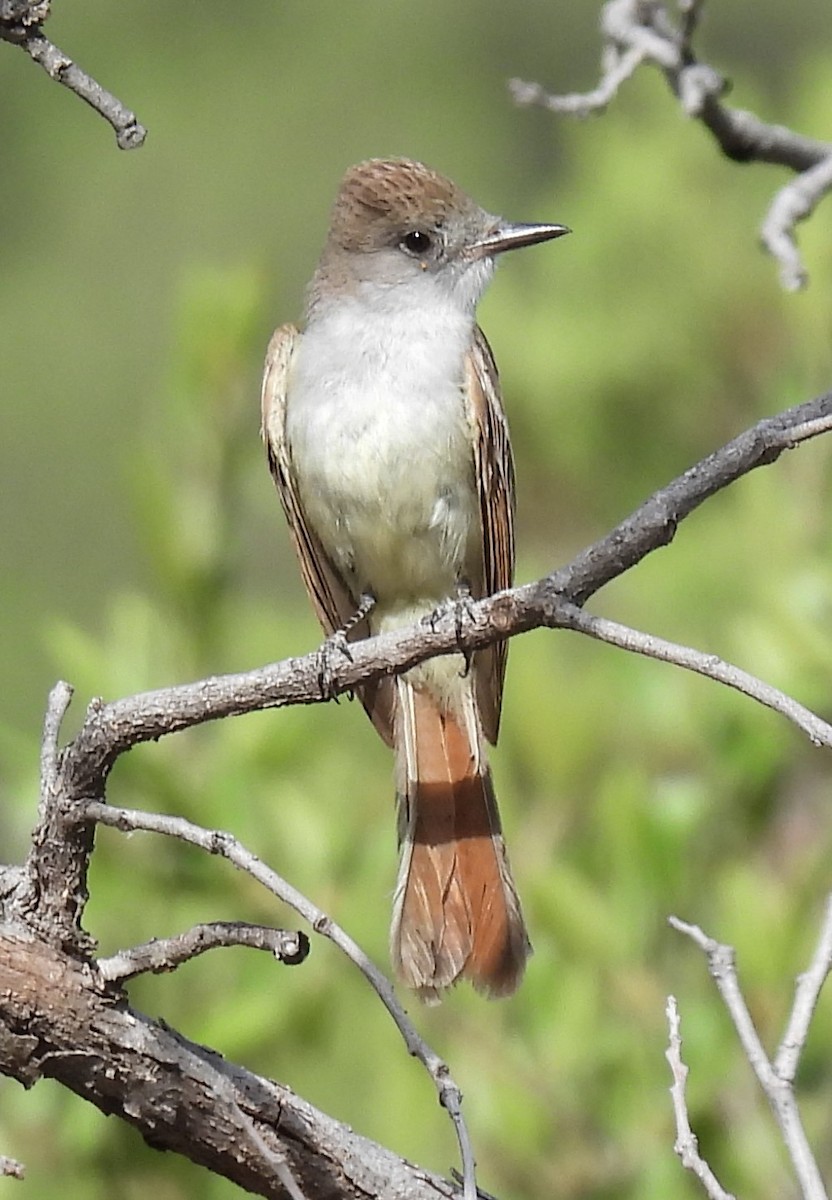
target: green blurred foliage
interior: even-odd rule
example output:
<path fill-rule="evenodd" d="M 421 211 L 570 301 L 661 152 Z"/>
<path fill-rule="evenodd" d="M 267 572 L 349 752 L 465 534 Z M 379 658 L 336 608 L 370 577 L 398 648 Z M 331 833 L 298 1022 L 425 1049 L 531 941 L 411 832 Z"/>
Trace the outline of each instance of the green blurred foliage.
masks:
<path fill-rule="evenodd" d="M 272 324 L 297 316 L 341 169 L 367 154 L 410 153 L 446 170 L 494 210 L 570 223 L 573 237 L 505 263 L 480 312 L 501 367 L 518 462 L 520 579 L 537 576 L 607 529 L 650 492 L 745 426 L 829 385 L 832 263 L 827 208 L 801 231 L 813 287 L 789 298 L 755 245 L 755 227 L 781 175 L 725 163 L 701 130 L 681 119 L 657 76 L 639 78 L 601 120 L 575 125 L 509 105 L 506 76 L 533 76 L 562 91 L 593 81 L 595 7 L 549 2 L 440 4 L 323 3 L 204 2 L 189 13 L 152 0 L 106 8 L 81 1 L 57 10 L 49 32 L 138 111 L 152 132 L 144 150 L 119 156 L 104 125 L 7 47 L 0 47 L 0 95 L 5 115 L 0 201 L 19 231 L 0 247 L 0 320 L 5 331 L 1 614 L 5 637 L 0 717 L 2 858 L 22 856 L 34 815 L 39 708 L 56 674 L 72 680 L 83 703 L 305 652 L 317 643 L 256 435 L 259 362 Z M 692 1117 L 705 1153 L 730 1190 L 767 1199 L 790 1190 L 786 1160 L 699 953 L 664 923 L 671 911 L 736 944 L 749 1005 L 769 1048 L 783 1028 L 793 976 L 807 963 L 829 879 L 828 767 L 781 719 L 704 680 L 568 635 L 537 632 L 513 642 L 496 781 L 536 952 L 518 997 L 493 1006 L 464 990 L 414 1018 L 463 1086 L 485 1188 L 517 1198 L 698 1196 L 674 1157 L 663 1004 L 669 991 L 680 998 Z M 231 830 L 343 924 L 383 964 L 395 863 L 390 759 L 357 706 L 344 703 L 230 720 L 133 751 L 112 772 L 110 798 Z M 673 543 L 595 598 L 594 610 L 724 655 L 830 715 L 830 447 L 819 441 L 742 481 L 685 522 Z M 362 1132 L 441 1172 L 456 1160 L 450 1126 L 372 995 L 330 945 L 315 943 L 308 963 L 289 971 L 243 949 L 204 956 L 172 976 L 132 983 L 132 1003 L 257 1071 L 277 1077 Z M 64 1199 L 231 1197 L 234 1187 L 143 1145 L 135 1133 L 46 1082 L 28 1093 L 0 1084 L 0 1150 L 27 1162 L 26 1197 Z M 250 880 L 178 843 L 99 831 L 87 924 L 104 951 L 220 918 L 293 924 Z M 819 137 L 832 128 L 826 7 L 808 0 L 793 6 L 714 2 L 703 37 L 717 65 L 736 72 L 735 102 Z M 823 998 L 799 1078 L 807 1122 L 828 1173 L 832 1010 Z"/>

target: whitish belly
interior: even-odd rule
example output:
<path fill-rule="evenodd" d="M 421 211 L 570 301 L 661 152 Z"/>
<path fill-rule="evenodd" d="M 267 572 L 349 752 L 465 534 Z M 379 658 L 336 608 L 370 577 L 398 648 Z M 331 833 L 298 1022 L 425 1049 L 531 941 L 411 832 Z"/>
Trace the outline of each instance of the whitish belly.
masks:
<path fill-rule="evenodd" d="M 429 608 L 454 592 L 455 583 L 465 572 L 473 526 L 477 518 L 472 454 L 461 394 L 457 391 L 415 406 L 410 398 L 374 397 L 366 391 L 360 396 L 340 397 L 337 404 L 325 399 L 288 424 L 290 443 L 305 514 L 326 549 L 357 594 L 372 590 L 381 606 L 410 606 L 424 600 Z"/>

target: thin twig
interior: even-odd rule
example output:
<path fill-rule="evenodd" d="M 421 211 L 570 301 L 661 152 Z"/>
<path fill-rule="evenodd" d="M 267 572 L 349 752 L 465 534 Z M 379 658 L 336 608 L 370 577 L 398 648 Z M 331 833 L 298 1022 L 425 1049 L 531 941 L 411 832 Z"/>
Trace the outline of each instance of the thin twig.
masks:
<path fill-rule="evenodd" d="M 177 936 L 155 939 L 133 948 L 122 950 L 110 957 L 99 959 L 96 964 L 98 971 L 107 982 L 124 981 L 144 973 L 163 973 L 173 971 L 186 962 L 214 948 L 236 946 L 244 946 L 270 952 L 278 961 L 288 965 L 297 965 L 304 961 L 309 951 L 308 937 L 301 932 L 281 930 L 242 922 L 214 922 L 199 924 Z"/>
<path fill-rule="evenodd" d="M 798 977 L 793 1005 L 784 1035 L 775 1057 L 774 1068 L 779 1078 L 793 1083 L 799 1062 L 807 1037 L 810 1023 L 816 1007 L 821 990 L 832 968 L 832 894 L 827 898 L 821 932 L 810 966 L 806 972 Z"/>
<path fill-rule="evenodd" d="M 710 971 L 731 1018 L 745 1054 L 771 1107 L 795 1170 L 804 1200 L 828 1200 L 824 1184 L 803 1127 L 790 1079 L 781 1078 L 770 1061 L 760 1039 L 741 991 L 736 971 L 734 948 L 708 937 L 698 926 L 670 917 L 669 922 L 673 928 L 691 938 L 706 955 Z"/>
<path fill-rule="evenodd" d="M 613 530 L 537 585 L 526 585 L 536 599 L 544 588 L 580 605 L 606 584 L 629 569 L 651 552 L 672 542 L 681 521 L 712 496 L 752 470 L 774 463 L 783 452 L 832 429 L 832 391 L 813 400 L 761 421 L 736 437 L 651 496 Z M 522 587 L 516 591 L 524 598 L 528 591 Z"/>
<path fill-rule="evenodd" d="M 222 857 L 253 878 L 307 921 L 314 930 L 334 943 L 362 973 L 381 1000 L 397 1027 L 410 1054 L 421 1062 L 434 1082 L 440 1103 L 449 1112 L 457 1137 L 463 1170 L 465 1200 L 476 1200 L 475 1164 L 469 1133 L 461 1111 L 461 1092 L 451 1076 L 447 1065 L 423 1040 L 399 1003 L 390 982 L 346 932 L 316 905 L 270 868 L 227 832 L 203 829 L 182 818 L 113 807 L 98 801 L 91 801 L 85 807 L 85 817 L 125 832 L 140 830 L 170 836 Z"/>
<path fill-rule="evenodd" d="M 735 966 L 735 952 L 732 946 L 718 942 L 704 933 L 700 927 L 672 916 L 667 919 L 671 926 L 693 940 L 706 955 L 710 971 L 734 1024 L 744 1051 L 763 1087 L 776 1085 L 771 1066 L 740 989 Z"/>
<path fill-rule="evenodd" d="M 622 84 L 633 75 L 644 60 L 644 53 L 639 49 L 631 49 L 620 55 L 612 56 L 598 86 L 588 93 L 575 93 L 556 95 L 549 93 L 538 83 L 515 78 L 509 79 L 508 86 L 513 99 L 517 105 L 542 107 L 551 112 L 584 118 L 603 111 L 616 96 Z"/>
<path fill-rule="evenodd" d="M 780 690 L 713 654 L 709 654 L 636 630 L 614 621 L 593 615 L 573 605 L 569 611 L 564 605 L 561 614 L 572 629 L 609 644 L 661 661 L 670 663 L 720 682 L 750 697 L 786 717 L 805 733 L 816 746 L 832 747 L 832 726 Z"/>
<path fill-rule="evenodd" d="M 601 8 L 600 27 L 602 42 L 600 79 L 598 85 L 588 92 L 565 95 L 550 94 L 539 83 L 510 79 L 508 88 L 517 105 L 544 107 L 549 111 L 585 117 L 602 112 L 639 67 L 645 64 L 653 65 L 670 74 L 678 92 L 677 75 L 693 64 L 691 42 L 695 21 L 689 12 L 685 14 L 677 31 L 662 4 L 645 5 L 638 0 L 608 0 Z M 726 85 L 716 71 L 699 77 L 698 86 L 720 93 Z"/>
<path fill-rule="evenodd" d="M 817 205 L 832 188 L 832 147 L 829 156 L 803 172 L 778 192 L 770 206 L 761 228 L 761 239 L 766 248 L 780 265 L 781 281 L 787 290 L 795 291 L 804 287 L 808 277 L 795 241 L 795 228 L 797 223 L 810 217 Z"/>
<path fill-rule="evenodd" d="M 79 67 L 72 59 L 45 37 L 39 25 L 22 27 L 0 24 L 0 38 L 18 46 L 54 80 L 77 95 L 105 119 L 113 128 L 119 148 L 126 150 L 140 147 L 146 139 L 147 131 L 139 122 L 136 114 Z"/>
<path fill-rule="evenodd" d="M 73 688 L 65 681 L 58 681 L 51 690 L 48 697 L 42 733 L 40 760 L 40 790 L 42 798 L 50 794 L 55 787 L 59 768 L 59 747 L 60 729 L 73 695 Z"/>
<path fill-rule="evenodd" d="M 685 1092 L 688 1069 L 681 1058 L 681 1047 L 680 1020 L 675 997 L 669 996 L 667 1000 L 666 1013 L 669 1029 L 669 1044 L 665 1054 L 674 1080 L 670 1090 L 675 1115 L 676 1135 L 674 1150 L 684 1167 L 697 1176 L 711 1200 L 735 1200 L 734 1196 L 723 1189 L 709 1165 L 699 1154 L 698 1140 L 690 1125 Z"/>
<path fill-rule="evenodd" d="M 806 137 L 782 126 L 766 124 L 753 113 L 726 106 L 721 100 L 728 86 L 722 74 L 709 65 L 698 61 L 692 44 L 701 14 L 701 0 L 683 0 L 677 22 L 670 15 L 666 5 L 654 0 L 608 0 L 601 11 L 602 66 L 599 84 L 587 93 L 560 95 L 547 92 L 540 84 L 513 79 L 507 85 L 516 104 L 541 106 L 552 112 L 584 117 L 604 110 L 625 82 L 644 64 L 658 67 L 688 117 L 702 121 L 725 155 L 734 161 L 744 163 L 753 161 L 785 166 L 797 172 L 799 177 L 776 194 L 761 228 L 761 241 L 780 267 L 781 281 L 792 291 L 805 285 L 807 277 L 795 240 L 795 225 L 812 213 L 820 200 L 832 190 L 832 143 Z"/>
<path fill-rule="evenodd" d="M 678 6 L 680 17 L 680 40 L 683 53 L 689 53 L 701 16 L 703 0 L 678 0 Z"/>

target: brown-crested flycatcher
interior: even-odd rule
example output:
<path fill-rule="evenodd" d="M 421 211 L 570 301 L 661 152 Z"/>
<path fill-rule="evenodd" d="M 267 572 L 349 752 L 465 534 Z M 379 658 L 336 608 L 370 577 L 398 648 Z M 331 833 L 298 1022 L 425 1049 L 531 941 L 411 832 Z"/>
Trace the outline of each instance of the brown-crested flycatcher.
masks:
<path fill-rule="evenodd" d="M 271 470 L 286 514 L 304 581 L 325 632 L 349 631 L 350 640 L 409 625 L 462 596 L 484 597 L 512 585 L 514 484 L 511 452 L 494 359 L 474 313 L 501 252 L 558 237 L 569 230 L 557 224 L 511 224 L 483 210 L 453 183 L 415 160 L 369 160 L 347 171 L 337 197 L 325 246 L 308 291 L 305 330 L 287 324 L 276 331 L 268 349 L 262 396 L 262 428 Z M 461 654 L 435 658 L 405 673 L 361 688 L 361 699 L 382 738 L 396 751 L 401 860 L 391 930 L 391 954 L 399 976 L 428 1000 L 463 977 L 492 997 L 511 994 L 520 982 L 530 945 L 505 850 L 484 742 L 497 738 L 506 655 L 505 642 L 476 652 L 468 670 Z"/>

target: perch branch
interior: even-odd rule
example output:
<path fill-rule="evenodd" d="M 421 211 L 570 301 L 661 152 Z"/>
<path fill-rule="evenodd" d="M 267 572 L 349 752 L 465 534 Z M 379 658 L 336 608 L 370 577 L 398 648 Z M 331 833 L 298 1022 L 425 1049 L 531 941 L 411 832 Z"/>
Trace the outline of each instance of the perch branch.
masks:
<path fill-rule="evenodd" d="M 89 955 L 90 943 L 79 927 L 86 896 L 86 859 L 92 846 L 93 822 L 80 818 L 85 801 L 103 797 L 107 776 L 118 756 L 135 745 L 222 717 L 299 703 L 315 703 L 381 677 L 405 670 L 433 655 L 473 650 L 536 627 L 571 627 L 575 609 L 606 584 L 673 539 L 679 523 L 710 496 L 753 469 L 774 462 L 783 451 L 832 427 L 832 392 L 756 424 L 653 495 L 617 527 L 570 562 L 544 578 L 471 604 L 461 619 L 458 611 L 441 614 L 412 628 L 391 632 L 352 644 L 350 657 L 340 656 L 331 665 L 323 696 L 317 652 L 242 674 L 220 676 L 129 697 L 110 703 L 92 702 L 81 731 L 61 753 L 53 786 L 62 795 L 62 804 L 42 813 L 33 837 L 21 902 L 33 922 L 63 945 Z M 66 685 L 59 685 L 50 702 L 57 714 L 66 701 Z"/>
<path fill-rule="evenodd" d="M 431 656 L 474 650 L 537 627 L 570 627 L 576 607 L 655 550 L 672 542 L 680 522 L 711 496 L 754 469 L 775 462 L 782 452 L 832 429 L 832 392 L 763 420 L 722 447 L 650 497 L 611 532 L 581 552 L 571 562 L 539 580 L 466 605 L 466 613 L 447 612 L 415 626 L 351 644 L 350 657 L 340 656 L 331 664 L 325 697 L 321 692 L 318 652 L 240 674 L 218 676 L 91 706 L 82 730 L 62 753 L 61 784 L 69 797 L 99 796 L 116 757 L 135 745 L 215 719 L 286 705 L 316 703 L 382 677 L 408 669 Z"/>
<path fill-rule="evenodd" d="M 474 1198 L 473 1154 L 459 1107 L 459 1094 L 440 1059 L 423 1045 L 397 1003 L 389 984 L 349 938 L 320 911 L 226 835 L 198 829 L 180 820 L 108 808 L 103 802 L 108 774 L 118 757 L 134 745 L 222 717 L 297 703 L 315 703 L 363 683 L 407 669 L 433 655 L 476 649 L 535 627 L 573 628 L 576 610 L 600 588 L 673 539 L 679 523 L 703 501 L 753 469 L 774 462 L 782 452 L 832 427 L 832 393 L 758 423 L 653 495 L 613 531 L 544 579 L 471 604 L 470 611 L 442 613 L 416 626 L 352 644 L 350 658 L 339 657 L 331 664 L 325 696 L 322 692 L 318 652 L 243 674 L 216 677 L 106 703 L 94 699 L 78 734 L 58 753 L 59 725 L 71 693 L 67 685 L 58 685 L 50 698 L 43 743 L 43 792 L 39 817 L 25 869 L 2 885 L 3 906 L 39 939 L 41 947 L 67 956 L 86 977 L 108 988 L 92 961 L 93 944 L 80 925 L 86 899 L 86 875 L 96 822 L 146 829 L 183 838 L 229 859 L 273 890 L 356 961 L 383 999 L 411 1051 L 426 1065 L 454 1122 L 462 1156 L 467 1200 Z M 99 1076 L 83 1083 L 91 1098 L 101 1105 Z M 153 1118 L 144 1129 L 153 1138 Z"/>
<path fill-rule="evenodd" d="M 92 945 L 80 926 L 86 897 L 86 871 L 95 824 L 82 816 L 86 800 L 103 798 L 107 776 L 118 756 L 134 746 L 208 721 L 272 707 L 317 701 L 413 666 L 433 655 L 473 650 L 536 627 L 569 628 L 576 616 L 573 610 L 606 584 L 673 539 L 679 523 L 706 499 L 756 467 L 774 462 L 783 451 L 832 427 L 832 392 L 759 422 L 653 495 L 609 534 L 583 551 L 572 562 L 540 580 L 473 603 L 461 620 L 459 612 L 441 614 L 412 628 L 391 632 L 352 645 L 350 657 L 342 656 L 331 663 L 325 696 L 321 690 L 319 654 L 315 653 L 242 674 L 220 676 L 110 702 L 92 701 L 80 732 L 56 759 L 54 726 L 65 709 L 70 690 L 59 684 L 51 697 L 43 750 L 45 794 L 61 794 L 61 805 L 42 805 L 22 883 L 16 888 L 20 905 L 31 925 L 72 952 L 90 956 Z"/>

